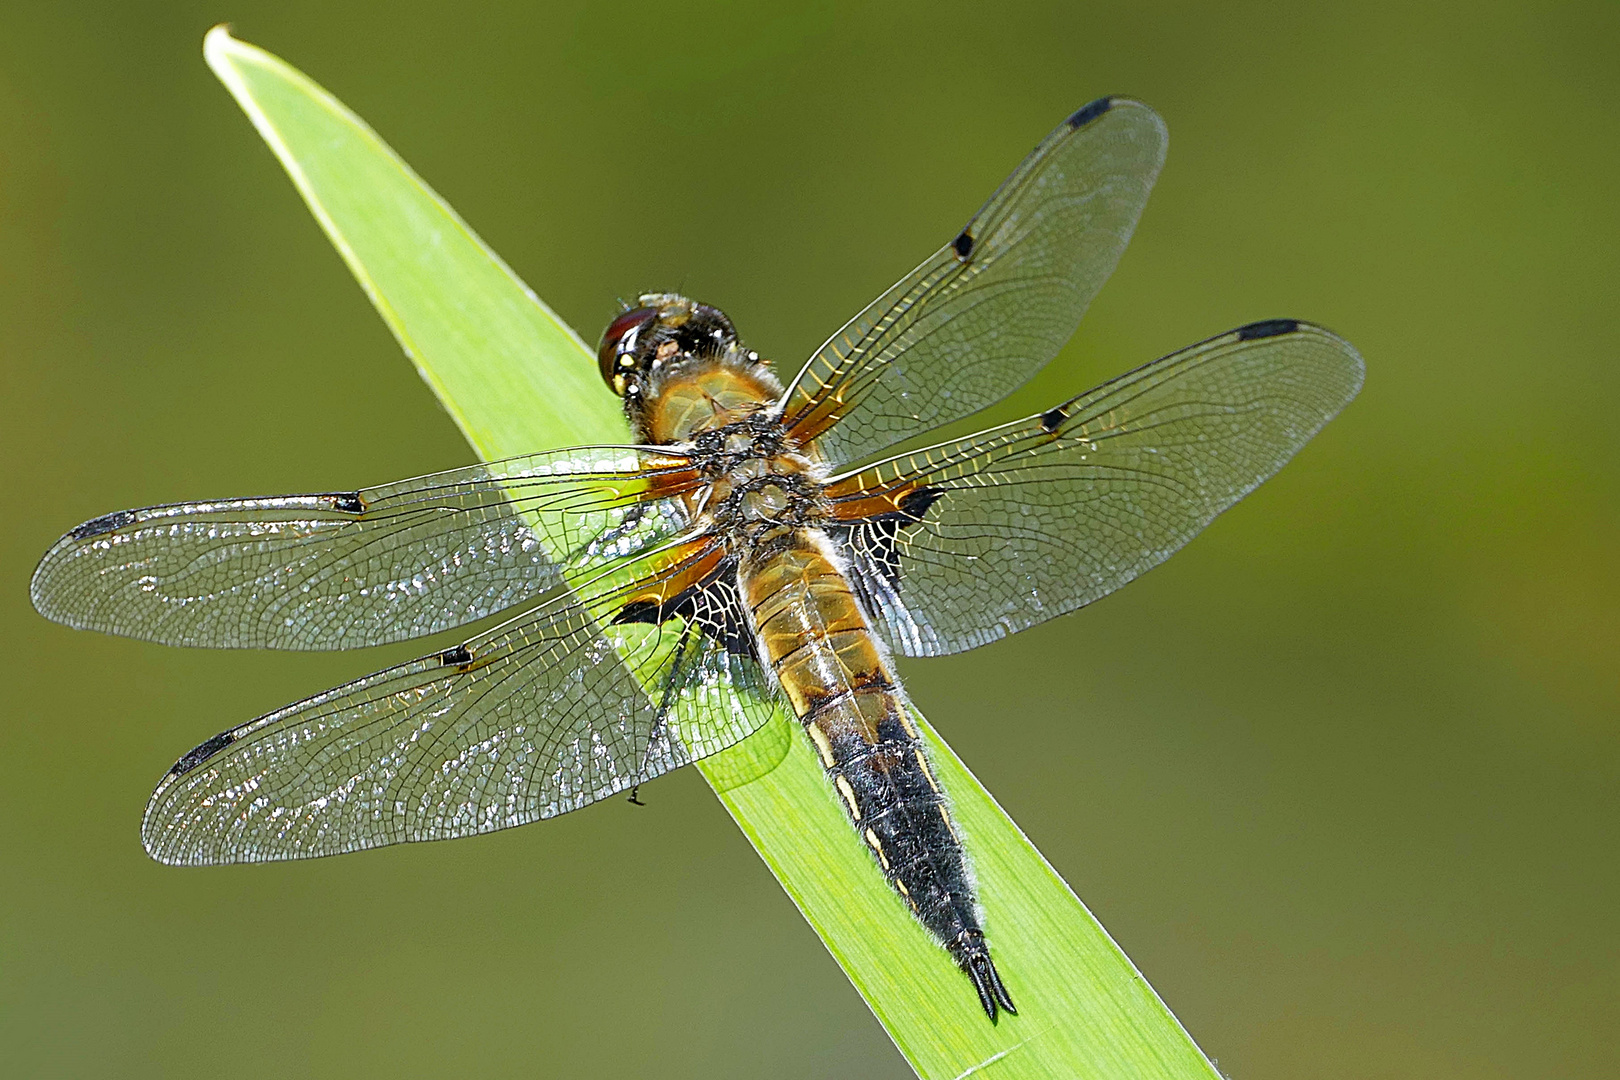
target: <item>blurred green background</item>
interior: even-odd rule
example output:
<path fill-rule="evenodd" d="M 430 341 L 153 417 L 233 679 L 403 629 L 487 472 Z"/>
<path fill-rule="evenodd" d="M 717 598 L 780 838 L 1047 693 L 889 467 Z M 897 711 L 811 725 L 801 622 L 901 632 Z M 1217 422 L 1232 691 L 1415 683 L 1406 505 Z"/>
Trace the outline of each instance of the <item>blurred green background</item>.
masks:
<path fill-rule="evenodd" d="M 115 508 L 194 497 L 346 488 L 453 466 L 471 458 L 199 52 L 214 21 L 298 64 L 367 119 L 591 342 L 624 295 L 675 287 L 725 306 L 751 343 L 786 368 L 959 226 L 1030 146 L 1074 107 L 1111 91 L 1147 100 L 1170 124 L 1170 160 L 1131 249 L 1072 344 L 1002 418 L 1244 321 L 1287 314 L 1326 323 L 1362 349 L 1370 372 L 1362 397 L 1281 474 L 1163 568 L 1093 608 L 964 657 L 901 663 L 913 697 L 1102 920 L 1208 1053 L 1235 1078 L 1601 1076 L 1620 1070 L 1620 438 L 1620 242 L 1620 5 L 1587 4 L 1132 5 L 550 4 L 8 3 L 0 27 L 0 439 L 8 523 L 0 535 L 0 637 L 9 684 L 0 721 L 0 1069 L 16 1076 L 903 1076 L 906 1066 L 695 773 L 554 822 L 479 839 L 290 865 L 179 872 L 147 861 L 136 828 L 150 787 L 178 754 L 223 727 L 420 650 L 421 645 L 326 656 L 187 652 L 64 630 L 31 612 L 25 586 L 36 558 L 73 523 Z"/>

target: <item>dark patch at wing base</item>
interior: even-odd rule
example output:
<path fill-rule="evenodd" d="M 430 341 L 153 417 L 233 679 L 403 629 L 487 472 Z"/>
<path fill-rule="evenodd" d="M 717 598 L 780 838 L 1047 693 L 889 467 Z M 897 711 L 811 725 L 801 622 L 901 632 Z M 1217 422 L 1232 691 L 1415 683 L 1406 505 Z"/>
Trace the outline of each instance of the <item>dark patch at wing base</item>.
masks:
<path fill-rule="evenodd" d="M 841 548 L 849 554 L 849 580 L 865 610 L 873 615 L 897 608 L 901 589 L 899 543 L 902 532 L 922 523 L 929 509 L 946 494 L 942 488 L 918 487 L 897 501 L 895 511 L 876 515 L 847 525 L 830 524 L 823 527 Z"/>
<path fill-rule="evenodd" d="M 828 482 L 828 496 L 847 540 L 851 577 L 862 581 L 876 630 L 901 655 L 938 655 L 970 649 L 1091 603 L 1159 564 L 1280 467 L 1357 394 L 1365 368 L 1353 347 L 1327 330 L 1294 320 L 1272 320 L 1227 332 L 1133 370 L 1045 412 L 961 440 L 879 462 Z M 899 510 L 901 493 L 944 491 L 920 527 L 903 529 L 878 520 Z"/>
<path fill-rule="evenodd" d="M 926 487 L 921 487 L 905 495 L 898 503 L 898 513 L 894 516 L 902 521 L 902 527 L 919 523 L 932 505 L 944 496 L 945 492 L 941 489 Z"/>
<path fill-rule="evenodd" d="M 737 566 L 735 558 L 722 559 L 715 570 L 700 581 L 661 602 L 643 599 L 630 602 L 611 620 L 612 624 L 646 623 L 656 625 L 676 616 L 686 620 L 732 655 L 756 658 L 754 639 L 745 613 L 734 587 L 727 588 L 727 583 L 735 581 Z"/>
<path fill-rule="evenodd" d="M 692 651 L 667 648 L 674 636 L 663 628 L 602 631 L 613 615 L 638 598 L 655 598 L 705 575 L 680 576 L 689 562 L 668 547 L 574 585 L 553 587 L 546 600 L 523 615 L 461 644 L 374 673 L 229 729 L 186 754 L 157 784 L 142 822 L 142 842 L 153 859 L 175 866 L 312 858 L 375 847 L 487 833 L 570 812 L 739 743 L 779 713 L 767 672 L 754 660 L 734 657 L 692 632 Z M 696 620 L 717 623 L 712 601 Z M 663 702 L 650 701 L 648 687 L 665 687 Z"/>
<path fill-rule="evenodd" d="M 896 547 L 899 535 L 904 530 L 920 524 L 930 507 L 945 495 L 942 489 L 922 487 L 909 493 L 897 502 L 897 512 L 875 516 L 864 523 L 873 527 L 867 537 L 872 546 L 871 555 L 876 566 L 881 570 L 889 585 L 897 588 L 899 584 L 899 561 Z"/>

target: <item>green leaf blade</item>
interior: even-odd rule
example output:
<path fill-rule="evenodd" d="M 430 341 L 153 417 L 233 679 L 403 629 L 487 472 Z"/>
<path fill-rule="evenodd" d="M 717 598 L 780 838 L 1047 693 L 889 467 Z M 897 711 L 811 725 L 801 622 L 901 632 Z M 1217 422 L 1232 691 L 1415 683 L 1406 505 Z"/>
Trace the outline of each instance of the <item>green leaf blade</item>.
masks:
<path fill-rule="evenodd" d="M 205 38 L 204 56 L 280 160 L 308 206 L 414 364 L 477 451 L 487 458 L 562 446 L 627 442 L 628 436 L 618 405 L 602 389 L 590 350 L 368 126 L 323 89 L 273 55 L 233 38 L 218 26 Z M 516 433 L 499 413 L 475 407 L 483 401 L 521 402 L 534 413 Z M 542 430 L 551 438 L 521 451 L 499 449 L 503 442 Z"/>
<path fill-rule="evenodd" d="M 891 892 L 845 819 L 806 740 L 781 715 L 763 732 L 698 767 L 920 1077 L 1210 1077 L 1218 1075 L 1163 1003 L 1067 886 L 931 728 L 921 723 L 975 865 L 992 949 L 1020 1012 L 992 1026 L 980 1010 L 968 981 Z M 492 459 L 571 445 L 625 442 L 628 434 L 617 403 L 600 385 L 591 352 L 373 132 L 331 95 L 284 62 L 215 28 L 205 42 L 206 59 L 248 114 L 405 350 L 480 455 Z"/>

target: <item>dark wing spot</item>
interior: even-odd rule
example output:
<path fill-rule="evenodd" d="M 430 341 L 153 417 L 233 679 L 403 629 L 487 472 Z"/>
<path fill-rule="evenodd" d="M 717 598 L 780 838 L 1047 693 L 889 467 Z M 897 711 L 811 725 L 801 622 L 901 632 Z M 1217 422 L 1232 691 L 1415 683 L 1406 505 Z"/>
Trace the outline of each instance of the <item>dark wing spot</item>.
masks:
<path fill-rule="evenodd" d="M 964 230 L 952 241 L 952 247 L 959 259 L 966 261 L 971 257 L 975 244 L 974 238 L 969 230 Z"/>
<path fill-rule="evenodd" d="M 735 587 L 736 561 L 729 558 L 721 561 L 714 571 L 702 580 L 661 602 L 641 598 L 628 604 L 611 620 L 612 624 L 642 623 L 656 625 L 674 617 L 685 619 L 730 654 L 755 657 L 755 647 L 747 616 Z"/>
<path fill-rule="evenodd" d="M 1090 123 L 1110 110 L 1116 100 L 1112 97 L 1104 97 L 1093 101 L 1084 106 L 1069 117 L 1067 123 L 1071 129 L 1078 129 Z"/>
<path fill-rule="evenodd" d="M 1266 338 L 1278 336 L 1296 331 L 1299 325 L 1298 320 L 1288 319 L 1272 319 L 1247 324 L 1237 330 L 1238 340 L 1242 341 Z"/>
<path fill-rule="evenodd" d="M 110 533 L 134 523 L 136 519 L 136 513 L 131 510 L 124 510 L 91 519 L 74 528 L 69 535 L 75 539 L 86 539 Z"/>
<path fill-rule="evenodd" d="M 1061 407 L 1056 407 L 1042 414 L 1040 418 L 1040 423 L 1043 429 L 1049 433 L 1056 432 L 1061 425 L 1068 419 L 1068 413 Z"/>
<path fill-rule="evenodd" d="M 444 666 L 464 666 L 473 662 L 473 656 L 470 650 L 464 645 L 458 645 L 445 650 L 439 654 L 440 663 Z"/>
<path fill-rule="evenodd" d="M 850 553 L 851 583 L 868 612 L 882 610 L 882 593 L 892 593 L 898 589 L 900 572 L 897 543 L 901 526 L 915 524 L 921 518 L 910 518 L 901 511 L 877 516 L 849 525 L 829 525 L 825 529 L 840 547 Z"/>
<path fill-rule="evenodd" d="M 333 509 L 347 513 L 362 513 L 365 509 L 364 501 L 358 492 L 338 493 L 327 496 Z"/>
<path fill-rule="evenodd" d="M 236 736 L 231 732 L 225 732 L 211 738 L 185 754 L 170 770 L 170 776 L 180 776 L 186 774 L 236 741 Z"/>
<path fill-rule="evenodd" d="M 933 505 L 945 496 L 945 490 L 920 486 L 897 500 L 895 511 L 881 514 L 853 523 L 825 526 L 827 532 L 851 557 L 852 585 L 868 611 L 882 610 L 882 593 L 892 593 L 900 588 L 899 538 L 902 530 L 918 525 Z"/>
<path fill-rule="evenodd" d="M 944 495 L 944 491 L 936 488 L 920 487 L 908 493 L 897 502 L 897 509 L 904 519 L 901 526 L 919 523 L 930 507 Z"/>
<path fill-rule="evenodd" d="M 648 600 L 637 600 L 625 606 L 612 620 L 612 624 L 624 624 L 637 623 L 656 624 L 662 621 L 663 615 L 661 606 L 657 602 Z"/>

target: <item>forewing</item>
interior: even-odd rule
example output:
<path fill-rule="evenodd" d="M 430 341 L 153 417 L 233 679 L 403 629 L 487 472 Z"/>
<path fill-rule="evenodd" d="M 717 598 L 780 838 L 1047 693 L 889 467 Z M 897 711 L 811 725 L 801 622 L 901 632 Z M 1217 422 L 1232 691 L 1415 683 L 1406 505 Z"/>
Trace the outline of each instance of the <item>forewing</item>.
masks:
<path fill-rule="evenodd" d="M 545 602 L 529 613 L 464 644 L 363 678 L 224 732 L 184 755 L 156 787 L 143 822 L 143 842 L 154 859 L 173 864 L 255 862 L 320 856 L 402 842 L 442 839 L 487 832 L 565 813 L 734 744 L 762 725 L 774 709 L 767 678 L 752 656 L 732 653 L 694 627 L 699 614 L 722 623 L 723 591 L 665 622 L 615 621 L 630 605 L 687 591 L 691 565 L 714 555 L 711 541 L 672 546 Z"/>
<path fill-rule="evenodd" d="M 409 639 L 462 625 L 537 597 L 560 582 L 562 569 L 582 571 L 664 544 L 684 526 L 684 514 L 670 496 L 698 482 L 684 458 L 633 448 L 599 447 L 563 450 L 483 464 L 359 491 L 182 504 L 126 511 L 91 520 L 66 535 L 45 555 L 32 580 L 32 602 L 48 618 L 73 626 L 176 645 L 310 650 L 348 648 Z"/>
<path fill-rule="evenodd" d="M 805 365 L 784 397 L 784 422 L 801 444 L 815 438 L 822 456 L 833 466 L 850 463 L 993 403 L 1024 383 L 1052 358 L 1073 333 L 1089 303 L 1114 268 L 1133 231 L 1163 161 L 1167 134 L 1161 120 L 1148 106 L 1111 97 L 1083 108 L 1039 144 L 957 236 L 840 329 Z"/>
<path fill-rule="evenodd" d="M 1363 363 L 1351 345 L 1324 329 L 1291 320 L 1273 320 L 1240 328 L 1134 370 L 1043 414 L 836 478 L 829 489 L 839 522 L 831 530 L 849 555 L 852 575 L 880 632 L 896 650 L 908 655 L 942 655 L 975 647 L 1097 600 L 1162 561 L 1279 468 L 1356 395 L 1363 378 Z"/>

